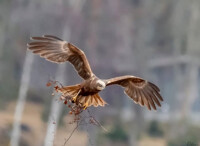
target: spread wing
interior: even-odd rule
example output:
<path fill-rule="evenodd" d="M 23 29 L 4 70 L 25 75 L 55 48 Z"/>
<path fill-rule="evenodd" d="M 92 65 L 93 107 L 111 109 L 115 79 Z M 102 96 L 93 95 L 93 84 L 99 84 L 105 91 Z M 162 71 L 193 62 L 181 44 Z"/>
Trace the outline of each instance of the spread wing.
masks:
<path fill-rule="evenodd" d="M 86 80 L 87 79 L 94 75 L 93 74 L 87 59 L 83 51 L 82 51 L 72 44 L 62 40 L 54 36 L 46 35 L 45 35 L 41 37 L 32 37 L 33 42 L 31 42 L 27 45 L 30 50 L 34 53 L 37 54 L 46 59 L 49 61 L 56 63 L 62 63 L 68 61 L 74 66 L 78 73 L 82 78 Z"/>
<path fill-rule="evenodd" d="M 159 106 L 161 106 L 160 101 L 164 101 L 159 92 L 161 92 L 160 91 L 158 87 L 152 83 L 145 80 L 144 79 L 133 76 L 123 76 L 119 77 L 113 78 L 106 80 L 105 81 L 107 86 L 111 85 L 116 84 L 120 85 L 125 88 L 125 93 L 134 100 L 134 102 L 138 104 L 138 103 L 142 106 L 146 105 L 145 106 L 150 110 L 151 110 L 152 106 L 154 110 L 156 110 L 156 104 Z"/>

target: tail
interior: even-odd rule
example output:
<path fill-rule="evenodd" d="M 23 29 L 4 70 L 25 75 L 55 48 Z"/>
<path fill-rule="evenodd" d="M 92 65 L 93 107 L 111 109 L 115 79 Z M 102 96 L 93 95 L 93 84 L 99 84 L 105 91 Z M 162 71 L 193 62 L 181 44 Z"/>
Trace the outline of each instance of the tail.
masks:
<path fill-rule="evenodd" d="M 77 97 L 78 102 L 81 103 L 84 108 L 85 109 L 90 106 L 92 106 L 92 105 L 96 107 L 101 106 L 105 106 L 105 104 L 107 104 L 99 95 L 97 92 L 96 94 L 84 96 L 80 95 Z"/>
<path fill-rule="evenodd" d="M 98 93 L 90 95 L 81 95 L 79 94 L 81 90 L 81 88 L 80 84 L 76 84 L 78 85 L 69 86 L 65 86 L 60 88 L 60 87 L 55 88 L 57 92 L 63 93 L 62 94 L 61 99 L 64 100 L 67 98 L 71 98 L 69 99 L 74 100 L 75 97 L 75 101 L 78 105 L 80 103 L 84 108 L 85 109 L 90 106 L 92 106 L 92 105 L 96 107 L 99 106 L 105 106 L 103 105 L 107 104 L 99 95 Z"/>
<path fill-rule="evenodd" d="M 78 95 L 81 89 L 81 88 L 80 84 L 76 84 L 78 85 L 69 86 L 65 86 L 60 88 L 61 87 L 57 87 L 54 89 L 58 92 L 62 93 L 61 99 L 63 100 L 67 98 L 71 98 Z"/>

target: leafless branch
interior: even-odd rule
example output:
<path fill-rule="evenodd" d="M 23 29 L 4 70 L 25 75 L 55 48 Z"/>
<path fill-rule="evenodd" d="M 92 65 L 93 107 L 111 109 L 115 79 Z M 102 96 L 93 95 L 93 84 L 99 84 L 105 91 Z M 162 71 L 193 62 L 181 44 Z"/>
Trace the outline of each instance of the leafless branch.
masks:
<path fill-rule="evenodd" d="M 66 139 L 63 146 L 66 146 L 67 143 L 72 136 L 75 131 L 76 131 L 79 126 L 79 122 L 78 121 L 76 126 L 70 134 L 68 138 Z"/>

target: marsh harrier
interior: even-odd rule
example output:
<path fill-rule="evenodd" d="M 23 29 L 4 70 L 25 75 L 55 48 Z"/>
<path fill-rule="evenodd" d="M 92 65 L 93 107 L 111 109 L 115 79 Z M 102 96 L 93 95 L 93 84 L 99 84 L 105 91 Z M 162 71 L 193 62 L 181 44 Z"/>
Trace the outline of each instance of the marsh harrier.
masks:
<path fill-rule="evenodd" d="M 126 93 L 134 102 L 143 106 L 145 105 L 150 111 L 152 109 L 156 110 L 156 104 L 161 107 L 160 101 L 163 101 L 163 98 L 161 97 L 159 88 L 157 86 L 150 82 L 141 78 L 129 75 L 117 77 L 109 79 L 100 79 L 93 73 L 91 69 L 88 61 L 83 51 L 78 48 L 74 45 L 66 41 L 64 41 L 57 37 L 48 35 L 45 35 L 41 37 L 31 37 L 32 42 L 27 45 L 29 50 L 36 54 L 38 54 L 49 61 L 56 63 L 61 63 L 69 61 L 74 67 L 80 76 L 84 79 L 82 83 L 76 85 L 70 86 L 65 86 L 61 88 L 58 88 L 58 91 L 62 93 L 63 96 L 69 96 L 73 102 L 82 104 L 84 108 L 86 108 L 92 105 L 96 107 L 99 106 L 103 106 L 107 103 L 97 94 L 102 90 L 107 86 L 114 85 L 119 85 L 123 87 Z"/>

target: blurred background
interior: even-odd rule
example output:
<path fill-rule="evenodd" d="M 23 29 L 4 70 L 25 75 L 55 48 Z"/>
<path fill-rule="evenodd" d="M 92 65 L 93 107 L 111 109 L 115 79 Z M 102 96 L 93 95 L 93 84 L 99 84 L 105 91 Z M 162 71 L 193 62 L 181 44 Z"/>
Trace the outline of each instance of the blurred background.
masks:
<path fill-rule="evenodd" d="M 91 108 L 92 114 L 107 130 L 107 132 L 100 127 L 92 125 L 83 125 L 78 128 L 66 144 L 68 146 L 110 146 L 114 145 L 119 146 L 195 146 L 200 145 L 200 51 L 200 0 L 194 0 L 91 0 L 0 0 L 0 145 L 25 146 L 59 146 L 63 145 L 76 125 L 68 123 L 74 118 L 68 114 L 69 109 L 58 100 L 58 95 L 52 96 L 53 88 L 45 86 L 50 79 L 58 80 L 65 85 L 72 85 L 82 81 L 72 66 L 68 63 L 60 65 L 51 63 L 33 54 L 26 50 L 26 45 L 29 41 L 30 36 L 40 36 L 44 34 L 54 35 L 71 42 L 84 51 L 95 74 L 101 78 L 110 78 L 116 76 L 129 74 L 145 78 L 159 86 L 164 100 L 162 107 L 155 111 L 149 111 L 144 107 L 137 105 L 125 95 L 123 89 L 117 86 L 112 86 L 99 93 L 109 105 L 105 107 Z"/>

